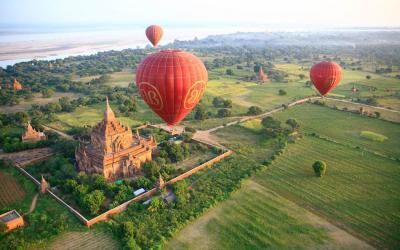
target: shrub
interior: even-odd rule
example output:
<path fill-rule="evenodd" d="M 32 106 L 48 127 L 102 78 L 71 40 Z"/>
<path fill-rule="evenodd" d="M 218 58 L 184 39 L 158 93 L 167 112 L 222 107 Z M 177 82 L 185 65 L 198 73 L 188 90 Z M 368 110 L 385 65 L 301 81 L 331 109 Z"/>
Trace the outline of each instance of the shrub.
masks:
<path fill-rule="evenodd" d="M 258 115 L 262 113 L 262 109 L 260 107 L 256 106 L 252 106 L 250 107 L 249 108 L 247 114 L 250 115 Z"/>
<path fill-rule="evenodd" d="M 278 93 L 278 94 L 282 96 L 287 94 L 287 92 L 285 90 L 281 89 L 280 89 Z"/>
<path fill-rule="evenodd" d="M 227 117 L 231 116 L 231 112 L 230 110 L 226 108 L 221 108 L 223 109 L 219 109 L 218 112 L 218 117 Z"/>
<path fill-rule="evenodd" d="M 196 129 L 192 127 L 185 127 L 185 131 L 188 132 L 195 133 L 196 131 Z"/>
<path fill-rule="evenodd" d="M 321 176 L 325 175 L 327 167 L 326 163 L 322 161 L 316 161 L 312 166 L 315 173 L 317 177 L 323 177 Z"/>

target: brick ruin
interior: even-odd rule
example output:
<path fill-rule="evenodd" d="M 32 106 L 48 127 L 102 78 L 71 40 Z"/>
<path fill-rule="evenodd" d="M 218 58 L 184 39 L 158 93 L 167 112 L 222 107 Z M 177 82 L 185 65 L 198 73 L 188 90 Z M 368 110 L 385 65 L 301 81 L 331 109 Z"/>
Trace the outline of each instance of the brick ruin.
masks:
<path fill-rule="evenodd" d="M 22 142 L 35 142 L 48 139 L 47 138 L 46 135 L 42 132 L 38 131 L 33 128 L 29 122 L 28 121 L 27 127 L 25 132 L 22 136 Z"/>
<path fill-rule="evenodd" d="M 90 142 L 81 144 L 76 151 L 75 155 L 78 169 L 87 173 L 95 173 L 103 175 L 108 179 L 113 180 L 121 178 L 132 177 L 140 171 L 144 162 L 152 160 L 152 153 L 156 150 L 157 146 L 155 139 L 151 136 L 148 138 L 141 137 L 137 131 L 134 137 L 130 128 L 122 124 L 116 119 L 115 115 L 106 99 L 106 109 L 104 113 L 104 119 L 93 128 L 91 136 Z"/>

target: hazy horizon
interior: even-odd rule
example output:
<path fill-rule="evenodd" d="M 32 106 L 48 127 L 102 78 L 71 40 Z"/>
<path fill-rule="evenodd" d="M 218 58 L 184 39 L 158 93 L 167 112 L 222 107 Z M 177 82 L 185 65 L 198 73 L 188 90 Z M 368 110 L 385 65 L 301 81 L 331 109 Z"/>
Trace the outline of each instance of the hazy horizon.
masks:
<path fill-rule="evenodd" d="M 1 26 L 14 25 L 29 27 L 37 26 L 70 27 L 77 27 L 98 25 L 113 26 L 130 25 L 141 27 L 150 23 L 156 23 L 164 26 L 177 27 L 246 26 L 250 27 L 255 26 L 287 27 L 301 28 L 336 27 L 400 27 L 400 17 L 397 12 L 400 8 L 400 0 L 327 0 L 323 2 L 315 0 L 306 0 L 302 1 L 288 0 L 273 1 L 249 0 L 244 4 L 238 1 L 234 2 L 226 0 L 217 1 L 205 0 L 188 4 L 183 1 L 176 0 L 162 1 L 141 1 L 117 0 L 111 1 L 97 0 L 80 1 L 76 0 L 64 1 L 39 0 L 35 1 L 24 0 L 0 1 L 0 22 Z"/>

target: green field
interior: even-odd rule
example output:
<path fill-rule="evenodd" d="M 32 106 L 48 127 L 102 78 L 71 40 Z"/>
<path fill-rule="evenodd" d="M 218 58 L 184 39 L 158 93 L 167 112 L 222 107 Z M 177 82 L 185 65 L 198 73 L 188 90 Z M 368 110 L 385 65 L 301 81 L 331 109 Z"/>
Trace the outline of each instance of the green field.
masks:
<path fill-rule="evenodd" d="M 398 231 L 400 227 L 400 199 L 398 195 L 400 188 L 400 172 L 399 163 L 384 157 L 376 156 L 361 150 L 353 149 L 317 138 L 306 137 L 292 145 L 289 145 L 284 154 L 272 165 L 270 169 L 257 175 L 254 180 L 263 186 L 326 218 L 333 223 L 379 247 L 396 248 L 400 242 Z M 328 164 L 327 174 L 322 178 L 316 178 L 310 165 L 316 160 L 323 160 Z"/>
<path fill-rule="evenodd" d="M 374 151 L 385 155 L 398 156 L 400 152 L 398 139 L 400 134 L 399 125 L 377 119 L 362 117 L 358 115 L 311 104 L 304 104 L 273 115 L 284 122 L 290 117 L 296 118 L 301 124 L 300 131 L 304 134 L 318 133 L 322 138 L 306 135 L 294 144 L 289 144 L 282 155 L 277 158 L 270 167 L 254 176 L 251 181 L 247 184 L 227 202 L 221 204 L 181 231 L 170 243 L 169 249 L 200 249 L 194 242 L 205 241 L 205 249 L 231 249 L 237 247 L 245 249 L 281 248 L 285 241 L 297 248 L 297 229 L 303 229 L 313 234 L 312 222 L 319 223 L 326 221 L 368 243 L 381 248 L 396 248 L 400 241 L 398 230 L 400 226 L 399 214 L 400 200 L 397 194 L 400 190 L 400 171 L 398 162 L 387 157 L 380 156 L 369 152 Z M 260 120 L 252 120 L 236 126 L 226 127 L 215 132 L 219 142 L 238 153 L 261 163 L 271 155 L 273 145 L 261 134 Z M 351 236 L 343 236 L 328 229 L 329 235 L 327 242 L 314 241 L 312 236 L 305 237 L 304 248 L 361 249 L 369 246 Z M 316 178 L 311 165 L 315 160 L 324 160 L 328 166 L 327 174 L 322 178 Z M 382 142 L 368 140 L 360 136 L 361 131 L 374 131 L 389 138 Z M 298 222 L 303 225 L 298 227 L 291 224 L 294 231 L 284 230 L 285 226 L 292 223 L 295 215 L 301 216 Z M 317 217 L 309 222 L 296 205 L 313 213 Z M 278 219 L 282 211 L 288 212 L 287 216 Z M 275 219 L 280 222 L 279 226 L 274 224 Z M 325 234 L 324 230 L 320 229 L 319 233 Z M 271 235 L 264 234 L 271 231 Z"/>
<path fill-rule="evenodd" d="M 72 127 L 93 126 L 102 121 L 105 108 L 105 103 L 100 103 L 98 104 L 89 106 L 79 107 L 73 112 L 69 113 L 62 113 L 56 114 L 57 121 L 50 123 L 49 126 L 62 131 L 66 131 Z M 123 116 L 118 114 L 118 108 L 114 103 L 110 103 L 111 107 L 116 114 L 118 119 L 124 124 L 128 126 L 134 127 L 142 124 L 148 121 L 154 123 L 161 123 L 161 119 L 157 116 L 153 114 L 142 100 L 137 100 L 137 106 L 138 111 L 134 113 L 133 117 L 129 117 Z"/>
<path fill-rule="evenodd" d="M 364 147 L 370 150 L 393 157 L 400 158 L 400 140 L 398 139 L 400 135 L 400 126 L 397 124 L 373 118 L 368 118 L 355 114 L 347 112 L 335 110 L 321 106 L 310 104 L 303 104 L 275 114 L 274 117 L 284 122 L 289 118 L 295 118 L 300 124 L 301 128 L 300 130 L 305 133 L 315 133 L 349 145 Z M 365 130 L 371 131 L 388 137 L 388 139 L 382 142 L 371 141 L 360 136 L 361 131 Z"/>
<path fill-rule="evenodd" d="M 61 92 L 56 92 L 52 97 L 48 98 L 43 98 L 41 93 L 35 93 L 33 99 L 28 101 L 23 99 L 22 98 L 20 102 L 18 105 L 10 106 L 0 106 L 0 113 L 11 113 L 16 112 L 25 111 L 31 108 L 31 106 L 35 104 L 38 105 L 45 105 L 49 103 L 58 102 L 58 100 L 62 97 L 68 97 L 71 99 L 75 99 L 81 96 L 81 94 L 75 93 L 65 92 L 67 93 Z"/>
<path fill-rule="evenodd" d="M 70 249 L 89 250 L 96 250 L 100 249 L 115 250 L 119 249 L 119 243 L 113 239 L 111 234 L 97 230 L 93 230 L 84 232 L 75 231 L 67 232 L 59 236 L 52 242 L 50 244 L 46 249 L 49 250 L 66 250 Z"/>
<path fill-rule="evenodd" d="M 322 248 L 328 245 L 337 247 L 324 228 L 319 228 L 309 219 L 309 215 L 306 211 L 287 200 L 254 182 L 247 182 L 244 186 L 227 201 L 220 204 L 207 213 L 198 220 L 184 228 L 168 245 L 166 249 L 261 249 L 280 249 L 289 247 L 293 249 L 299 249 Z"/>
<path fill-rule="evenodd" d="M 10 166 L 7 166 L 0 163 L 0 181 L 1 185 L 0 190 L 0 214 L 6 212 L 10 210 L 15 209 L 21 214 L 28 213 L 29 209 L 32 199 L 36 192 L 38 191 L 34 183 L 21 174 L 18 170 Z"/>

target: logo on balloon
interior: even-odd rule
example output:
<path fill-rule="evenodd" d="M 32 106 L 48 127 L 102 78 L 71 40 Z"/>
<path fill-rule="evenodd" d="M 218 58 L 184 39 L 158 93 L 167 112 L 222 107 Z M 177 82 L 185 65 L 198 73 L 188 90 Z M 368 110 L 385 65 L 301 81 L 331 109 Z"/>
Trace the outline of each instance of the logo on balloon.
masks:
<path fill-rule="evenodd" d="M 152 85 L 146 82 L 141 82 L 143 83 L 139 83 L 139 92 L 142 97 L 147 104 L 151 106 L 154 110 L 159 110 L 163 109 L 163 102 L 160 94 L 158 90 Z"/>
<path fill-rule="evenodd" d="M 205 90 L 205 82 L 203 81 L 199 81 L 197 82 L 191 86 L 185 97 L 184 102 L 184 108 L 187 109 L 192 109 L 199 101 L 203 94 Z"/>

